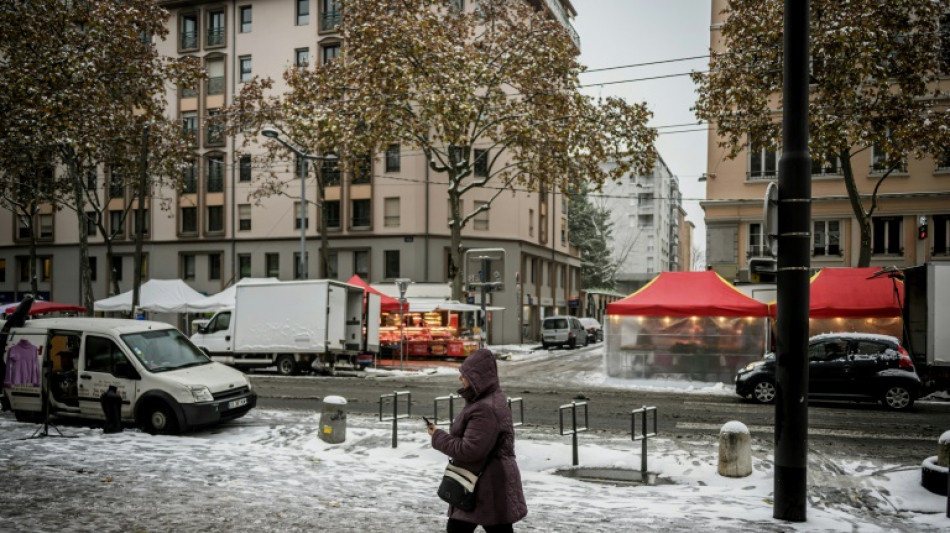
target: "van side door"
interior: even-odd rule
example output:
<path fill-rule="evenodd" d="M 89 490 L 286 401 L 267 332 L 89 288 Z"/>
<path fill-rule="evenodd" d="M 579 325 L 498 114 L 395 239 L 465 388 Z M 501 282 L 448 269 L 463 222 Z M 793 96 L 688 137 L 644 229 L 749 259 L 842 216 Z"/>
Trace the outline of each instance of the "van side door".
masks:
<path fill-rule="evenodd" d="M 109 337 L 96 335 L 86 335 L 83 341 L 82 353 L 80 360 L 78 387 L 79 404 L 81 413 L 88 418 L 106 419 L 99 399 L 111 386 L 115 386 L 122 399 L 121 413 L 123 420 L 133 419 L 133 410 L 141 377 L 135 367 L 115 341 Z"/>

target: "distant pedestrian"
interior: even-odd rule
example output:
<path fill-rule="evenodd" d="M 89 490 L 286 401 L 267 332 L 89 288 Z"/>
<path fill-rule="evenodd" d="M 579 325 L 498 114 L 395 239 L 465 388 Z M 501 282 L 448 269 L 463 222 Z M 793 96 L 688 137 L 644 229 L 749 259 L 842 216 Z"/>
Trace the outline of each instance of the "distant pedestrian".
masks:
<path fill-rule="evenodd" d="M 512 525 L 526 516 L 527 510 L 519 471 L 514 452 L 514 432 L 511 414 L 499 382 L 495 357 L 489 349 L 478 349 L 468 356 L 459 368 L 461 388 L 458 392 L 467 402 L 453 423 L 448 433 L 430 424 L 428 429 L 433 447 L 450 457 L 456 465 L 474 472 L 483 471 L 476 488 L 476 507 L 469 513 L 449 505 L 447 533 L 471 533 L 480 525 L 489 533 L 513 532 Z"/>

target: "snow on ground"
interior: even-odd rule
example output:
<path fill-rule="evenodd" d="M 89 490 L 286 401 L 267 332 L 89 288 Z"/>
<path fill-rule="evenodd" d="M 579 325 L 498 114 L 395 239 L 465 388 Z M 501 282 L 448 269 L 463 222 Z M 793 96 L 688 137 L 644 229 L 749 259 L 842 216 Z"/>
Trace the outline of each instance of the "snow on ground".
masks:
<path fill-rule="evenodd" d="M 153 436 L 133 430 L 107 435 L 98 429 L 75 425 L 58 426 L 64 437 L 29 438 L 38 426 L 15 422 L 8 412 L 0 416 L 0 531 L 176 531 L 226 532 L 236 531 L 421 532 L 444 531 L 445 505 L 435 494 L 446 459 L 430 447 L 421 421 L 403 419 L 399 424 L 399 446 L 391 448 L 391 423 L 364 416 L 349 416 L 346 443 L 329 445 L 318 438 L 319 415 L 308 412 L 255 409 L 244 418 L 213 429 L 182 436 Z M 753 475 L 735 480 L 718 476 L 716 442 L 658 439 L 649 443 L 648 468 L 672 483 L 638 486 L 591 483 L 556 475 L 555 470 L 571 468 L 570 439 L 541 428 L 518 428 L 516 448 L 530 515 L 516 526 L 516 531 L 557 532 L 696 531 L 799 531 L 922 532 L 946 530 L 950 521 L 945 515 L 946 500 L 920 487 L 920 469 L 810 454 L 808 522 L 796 524 L 772 519 L 773 458 L 766 449 L 753 449 Z M 580 435 L 580 466 L 640 469 L 640 447 L 624 435 Z"/>

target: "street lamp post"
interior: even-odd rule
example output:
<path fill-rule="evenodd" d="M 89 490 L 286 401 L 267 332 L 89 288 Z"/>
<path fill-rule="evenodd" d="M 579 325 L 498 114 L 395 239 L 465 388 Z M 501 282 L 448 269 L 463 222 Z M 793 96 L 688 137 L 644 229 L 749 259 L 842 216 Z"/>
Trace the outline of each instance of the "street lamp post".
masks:
<path fill-rule="evenodd" d="M 312 155 L 303 151 L 280 137 L 280 133 L 275 128 L 264 128 L 260 133 L 266 137 L 275 140 L 297 155 L 300 159 L 300 177 L 301 181 L 300 206 L 300 257 L 299 262 L 300 274 L 303 279 L 308 278 L 308 269 L 306 251 L 306 223 L 307 219 L 306 198 L 306 165 L 308 160 L 318 161 L 337 160 L 336 156 L 331 154 L 326 156 L 320 156 Z M 325 227 L 320 230 L 325 232 Z"/>
<path fill-rule="evenodd" d="M 413 283 L 411 279 L 407 278 L 399 278 L 395 280 L 399 293 L 400 317 L 400 370 L 403 370 L 403 361 L 406 356 L 405 341 L 405 311 L 406 299 L 405 295 L 410 284 Z"/>

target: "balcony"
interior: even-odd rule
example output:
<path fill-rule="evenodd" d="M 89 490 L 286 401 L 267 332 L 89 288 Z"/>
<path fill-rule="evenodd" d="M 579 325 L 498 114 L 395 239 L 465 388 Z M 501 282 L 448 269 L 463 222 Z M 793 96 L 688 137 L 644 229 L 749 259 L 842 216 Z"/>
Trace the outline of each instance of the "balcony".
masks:
<path fill-rule="evenodd" d="M 223 27 L 217 27 L 213 28 L 210 28 L 207 33 L 207 46 L 211 47 L 224 45 L 225 31 Z"/>
<path fill-rule="evenodd" d="M 548 12 L 552 14 L 555 19 L 562 24 L 569 34 L 577 50 L 580 52 L 581 46 L 579 35 L 573 27 L 568 14 L 560 0 L 543 0 L 543 2 L 536 0 L 532 0 L 532 4 L 537 5 L 541 2 L 545 5 Z"/>
<path fill-rule="evenodd" d="M 341 15 L 338 9 L 332 11 L 328 11 L 321 14 L 321 31 L 331 31 L 337 28 L 341 21 Z"/>
<path fill-rule="evenodd" d="M 185 31 L 181 33 L 181 39 L 180 48 L 183 50 L 187 50 L 194 49 L 198 48 L 198 35 L 197 31 Z"/>

